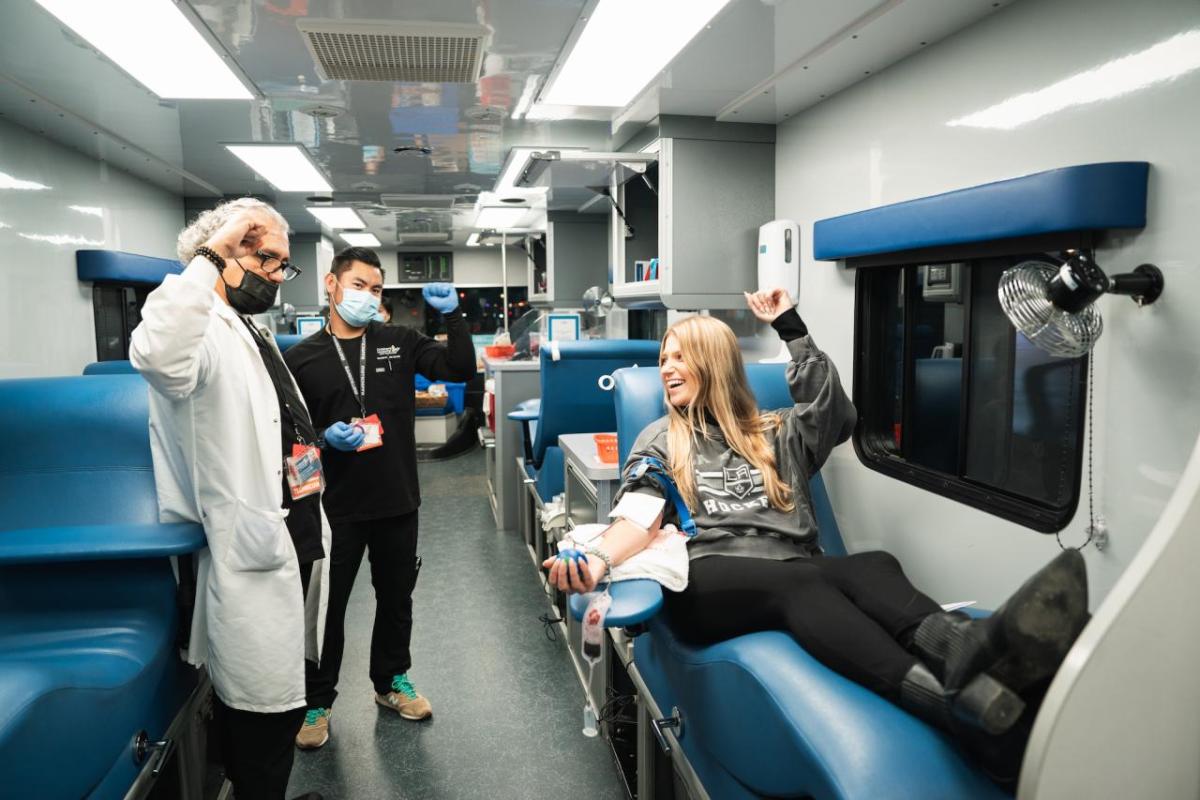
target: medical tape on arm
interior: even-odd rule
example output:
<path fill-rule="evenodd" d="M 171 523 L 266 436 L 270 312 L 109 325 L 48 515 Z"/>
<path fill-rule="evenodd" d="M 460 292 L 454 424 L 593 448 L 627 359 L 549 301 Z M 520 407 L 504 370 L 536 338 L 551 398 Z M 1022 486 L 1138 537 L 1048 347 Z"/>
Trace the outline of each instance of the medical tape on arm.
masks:
<path fill-rule="evenodd" d="M 641 525 L 641 521 L 621 513 L 621 509 L 627 499 L 632 495 L 643 498 L 648 496 L 633 492 L 626 494 L 611 515 L 624 517 L 648 530 L 666 502 L 672 502 L 678 516 L 680 529 L 689 537 L 695 536 L 697 531 L 694 519 L 663 462 L 656 458 L 647 456 L 634 466 L 631 475 L 635 480 L 647 476 L 658 484 L 666 498 L 661 506 L 657 507 L 648 524 Z M 636 504 L 645 502 L 640 500 L 635 500 Z"/>

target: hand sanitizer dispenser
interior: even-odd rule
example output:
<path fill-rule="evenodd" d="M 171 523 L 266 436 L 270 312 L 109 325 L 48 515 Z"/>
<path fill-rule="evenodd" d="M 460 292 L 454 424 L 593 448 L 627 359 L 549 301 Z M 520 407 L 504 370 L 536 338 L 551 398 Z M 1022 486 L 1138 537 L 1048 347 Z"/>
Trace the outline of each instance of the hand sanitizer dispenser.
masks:
<path fill-rule="evenodd" d="M 759 230 L 757 263 L 758 269 L 758 289 L 763 290 L 779 286 L 785 289 L 794 302 L 798 302 L 799 284 L 799 261 L 800 229 L 796 222 L 789 220 L 775 220 L 761 226 Z"/>
<path fill-rule="evenodd" d="M 775 220 L 761 226 L 759 230 L 757 263 L 758 269 L 758 287 L 759 291 L 780 287 L 784 288 L 793 302 L 799 302 L 799 225 L 791 220 Z M 785 343 L 775 356 L 759 359 L 763 363 L 786 362 L 791 358 Z"/>

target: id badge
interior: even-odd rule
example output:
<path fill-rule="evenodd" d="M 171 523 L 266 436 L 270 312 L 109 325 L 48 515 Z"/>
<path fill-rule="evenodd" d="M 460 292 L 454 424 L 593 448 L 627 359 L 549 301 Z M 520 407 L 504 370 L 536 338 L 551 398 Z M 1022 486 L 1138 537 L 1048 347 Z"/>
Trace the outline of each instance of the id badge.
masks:
<path fill-rule="evenodd" d="M 323 484 L 323 474 L 319 450 L 315 447 L 307 445 L 294 444 L 292 450 L 292 456 L 286 459 L 285 463 L 292 500 L 298 500 L 321 491 Z"/>
<path fill-rule="evenodd" d="M 362 445 L 357 448 L 356 453 L 382 446 L 383 427 L 377 414 L 372 414 L 364 418 L 352 418 L 351 424 L 362 429 L 365 437 Z"/>

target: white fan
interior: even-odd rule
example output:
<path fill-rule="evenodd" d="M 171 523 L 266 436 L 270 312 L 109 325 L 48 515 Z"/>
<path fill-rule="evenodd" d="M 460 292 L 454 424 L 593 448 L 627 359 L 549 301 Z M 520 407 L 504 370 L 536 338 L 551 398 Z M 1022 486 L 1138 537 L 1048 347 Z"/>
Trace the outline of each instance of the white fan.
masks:
<path fill-rule="evenodd" d="M 1131 296 L 1140 306 L 1152 303 L 1161 295 L 1164 283 L 1161 271 L 1153 265 L 1143 263 L 1131 273 L 1108 276 L 1086 255 L 1075 254 L 1060 266 L 1040 261 L 1027 261 L 1005 270 L 999 282 L 999 299 L 1003 310 L 1015 327 L 1037 346 L 1052 355 L 1069 358 L 1078 357 L 1089 353 L 1103 330 L 1102 317 L 1093 302 L 1105 293 Z"/>

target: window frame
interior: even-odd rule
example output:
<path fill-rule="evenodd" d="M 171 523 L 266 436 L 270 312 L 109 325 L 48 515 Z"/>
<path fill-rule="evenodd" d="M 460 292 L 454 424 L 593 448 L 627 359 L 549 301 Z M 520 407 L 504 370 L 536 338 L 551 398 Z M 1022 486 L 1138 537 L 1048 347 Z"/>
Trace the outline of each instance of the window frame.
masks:
<path fill-rule="evenodd" d="M 969 262 L 960 275 L 963 304 L 963 369 L 959 419 L 957 473 L 963 473 L 967 454 L 973 372 L 975 368 L 972 345 L 973 299 L 971 288 L 974 264 L 985 258 L 1011 257 L 1032 253 L 1055 253 L 1073 249 L 1092 251 L 1092 236 L 1086 232 L 1033 237 L 972 245 L 932 248 L 848 260 L 846 266 L 855 269 L 854 381 L 852 397 L 860 417 L 852 439 L 855 452 L 864 467 L 1045 534 L 1060 532 L 1074 517 L 1081 497 L 1083 456 L 1086 443 L 1084 435 L 1088 410 L 1085 394 L 1075 427 L 1076 446 L 1072 461 L 1075 470 L 1069 501 L 1064 505 L 1048 504 L 956 474 L 946 473 L 908 461 L 884 445 L 888 438 L 879 425 L 880 413 L 890 414 L 885 404 L 895 402 L 890 396 L 881 403 L 872 371 L 878 371 L 887 332 L 875 321 L 888 318 L 880 304 L 886 306 L 887 282 L 878 278 L 887 267 L 903 269 L 932 263 Z M 914 330 L 909 313 L 920 298 L 918 281 L 904 280 L 903 331 L 900 453 L 911 453 L 912 417 L 915 362 L 913 351 Z M 1080 361 L 1080 390 L 1086 393 L 1090 354 Z M 1011 378 L 1007 390 L 1014 390 Z"/>

